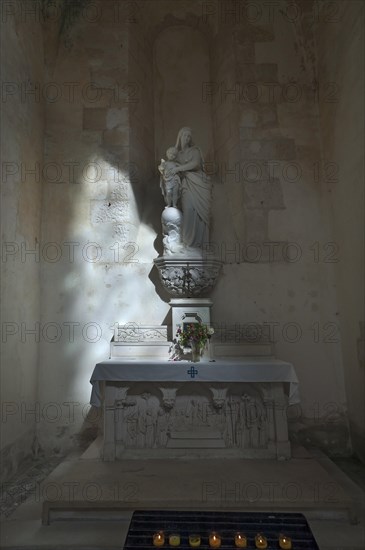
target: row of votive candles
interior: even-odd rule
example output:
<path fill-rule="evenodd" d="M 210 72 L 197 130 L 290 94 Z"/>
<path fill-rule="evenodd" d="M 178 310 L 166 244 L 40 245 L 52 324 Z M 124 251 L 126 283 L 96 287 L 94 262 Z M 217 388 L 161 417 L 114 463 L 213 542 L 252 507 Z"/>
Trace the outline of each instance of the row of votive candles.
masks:
<path fill-rule="evenodd" d="M 212 548 L 219 548 L 222 543 L 222 537 L 218 533 L 212 532 L 209 536 L 209 546 Z M 278 542 L 281 549 L 286 550 L 290 550 L 292 547 L 292 543 L 291 538 L 283 534 L 280 534 Z M 247 537 L 242 533 L 236 533 L 234 538 L 235 546 L 238 548 L 247 548 Z M 259 549 L 265 549 L 269 546 L 266 537 L 259 532 L 255 537 L 255 546 Z M 153 535 L 153 546 L 160 547 L 165 544 L 166 537 L 163 531 L 159 531 Z M 168 544 L 171 546 L 176 547 L 181 544 L 181 538 L 179 534 L 170 534 L 168 537 Z M 195 534 L 193 535 L 189 535 L 189 544 L 192 548 L 201 546 L 201 536 Z"/>

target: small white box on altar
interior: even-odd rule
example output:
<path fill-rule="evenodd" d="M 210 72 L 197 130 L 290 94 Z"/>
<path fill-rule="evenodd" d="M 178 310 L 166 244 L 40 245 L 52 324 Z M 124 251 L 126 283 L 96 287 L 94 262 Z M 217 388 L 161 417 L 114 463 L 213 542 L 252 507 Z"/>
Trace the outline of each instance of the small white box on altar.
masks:
<path fill-rule="evenodd" d="M 125 324 L 116 324 L 114 333 L 114 337 L 111 343 L 110 358 L 126 358 L 130 359 L 135 358 L 146 358 L 163 359 L 167 360 L 169 357 L 170 343 L 167 338 L 167 325 L 140 325 L 136 323 L 127 323 Z"/>
<path fill-rule="evenodd" d="M 156 343 L 167 342 L 167 325 L 139 325 L 138 323 L 131 322 L 123 324 L 116 323 L 114 333 L 114 342 L 123 343 L 123 344 L 128 343 Z"/>

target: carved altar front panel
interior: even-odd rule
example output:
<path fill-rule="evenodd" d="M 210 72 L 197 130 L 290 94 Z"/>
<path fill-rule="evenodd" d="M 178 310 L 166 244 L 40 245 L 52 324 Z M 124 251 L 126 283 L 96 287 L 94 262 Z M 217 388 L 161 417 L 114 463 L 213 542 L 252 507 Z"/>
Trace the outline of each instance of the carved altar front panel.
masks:
<path fill-rule="evenodd" d="M 143 457 L 187 457 L 192 456 L 215 457 L 217 450 L 223 456 L 275 458 L 290 458 L 290 453 L 285 412 L 286 398 L 283 392 L 282 384 L 244 383 L 227 384 L 197 383 L 138 383 L 106 382 L 105 405 L 104 459 Z"/>

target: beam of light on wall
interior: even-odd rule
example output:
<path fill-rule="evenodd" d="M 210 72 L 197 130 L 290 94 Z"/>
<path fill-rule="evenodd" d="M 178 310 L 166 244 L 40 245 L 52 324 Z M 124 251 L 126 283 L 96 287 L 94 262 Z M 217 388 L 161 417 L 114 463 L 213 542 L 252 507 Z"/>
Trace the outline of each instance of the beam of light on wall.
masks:
<path fill-rule="evenodd" d="M 140 209 L 129 174 L 99 156 L 94 155 L 89 157 L 87 170 L 83 170 L 73 190 L 72 205 L 69 215 L 68 235 L 70 240 L 79 244 L 75 250 L 75 261 L 64 274 L 63 289 L 69 303 L 68 316 L 81 324 L 77 339 L 63 351 L 71 371 L 65 378 L 69 387 L 68 391 L 88 401 L 91 387 L 87 384 L 95 363 L 108 359 L 115 324 L 122 318 L 142 324 L 149 318 L 149 304 L 155 289 L 148 276 L 156 253 L 153 244 L 157 233 L 149 226 L 141 222 Z"/>

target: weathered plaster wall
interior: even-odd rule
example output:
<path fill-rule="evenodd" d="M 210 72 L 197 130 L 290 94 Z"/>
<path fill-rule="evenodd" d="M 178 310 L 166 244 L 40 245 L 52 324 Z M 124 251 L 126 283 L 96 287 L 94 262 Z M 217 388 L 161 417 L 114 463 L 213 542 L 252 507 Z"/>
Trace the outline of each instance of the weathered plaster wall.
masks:
<path fill-rule="evenodd" d="M 1 459 L 2 474 L 6 479 L 15 472 L 20 462 L 31 454 L 37 423 L 40 419 L 36 409 L 39 353 L 40 289 L 40 257 L 39 253 L 41 210 L 41 183 L 40 168 L 43 162 L 44 104 L 41 94 L 44 70 L 43 39 L 40 19 L 34 13 L 24 17 L 24 3 L 19 1 L 13 10 L 2 11 L 1 34 L 2 97 L 1 110 L 2 222 L 2 297 L 1 401 L 2 405 L 1 432 Z"/>
<path fill-rule="evenodd" d="M 44 184 L 43 203 L 42 237 L 43 243 L 55 243 L 52 252 L 56 261 L 44 261 L 42 267 L 43 323 L 55 323 L 41 343 L 41 373 L 39 382 L 42 403 L 51 402 L 55 405 L 39 429 L 40 442 L 56 453 L 75 446 L 81 426 L 83 433 L 95 433 L 96 421 L 86 422 L 90 392 L 89 380 L 94 363 L 109 356 L 109 348 L 115 322 L 139 321 L 160 324 L 168 308 L 159 298 L 149 277 L 153 266 L 156 214 L 144 192 L 150 185 L 153 150 L 153 107 L 150 82 L 152 73 L 151 52 L 141 33 L 130 33 L 129 27 L 137 25 L 128 3 L 99 2 L 94 22 L 82 15 L 75 21 L 69 36 L 69 44 L 60 43 L 53 70 L 53 80 L 64 93 L 57 101 L 48 104 L 45 149 L 45 161 L 51 167 Z M 70 97 L 65 83 L 74 83 L 74 94 Z"/>
<path fill-rule="evenodd" d="M 318 445 L 330 452 L 348 452 L 349 445 L 337 304 L 333 263 L 338 257 L 337 247 L 326 244 L 334 241 L 330 230 L 328 204 L 324 199 L 322 191 L 321 156 L 317 103 L 313 88 L 315 68 L 302 45 L 313 47 L 313 36 L 305 34 L 307 20 L 313 16 L 311 1 L 304 3 L 296 17 L 290 12 L 285 16 L 287 3 L 281 2 L 278 9 L 270 12 L 267 4 L 263 3 L 255 25 L 241 11 L 235 18 L 236 26 L 231 26 L 233 19 L 218 13 L 219 27 L 212 47 L 214 66 L 210 88 L 206 87 L 205 99 L 214 105 L 215 138 L 217 170 L 222 184 L 215 187 L 214 236 L 213 248 L 226 262 L 223 274 L 214 293 L 214 319 L 218 322 L 241 325 L 250 322 L 261 324 L 274 337 L 277 356 L 294 363 L 301 384 L 301 407 L 290 412 L 293 438 L 306 443 Z"/>
<path fill-rule="evenodd" d="M 128 80 L 130 88 L 135 91 L 133 101 L 128 105 L 130 125 L 130 152 L 129 159 L 131 166 L 131 177 L 138 208 L 141 232 L 139 237 L 138 252 L 138 260 L 140 264 L 146 263 L 145 281 L 150 276 L 151 246 L 151 240 L 159 230 L 160 222 L 160 210 L 153 208 L 156 199 L 155 190 L 156 176 L 155 171 L 154 130 L 153 57 L 153 49 L 150 36 L 144 29 L 140 22 L 141 14 L 137 13 L 132 17 L 128 29 L 129 48 L 128 53 Z"/>
<path fill-rule="evenodd" d="M 191 127 L 194 132 L 194 139 L 204 152 L 205 159 L 212 157 L 213 141 L 211 105 L 207 103 L 202 103 L 201 83 L 210 80 L 210 66 L 209 43 L 207 38 L 201 31 L 188 26 L 173 24 L 160 32 L 155 41 L 154 50 L 154 57 L 155 127 L 156 157 L 166 159 L 166 148 L 175 146 L 178 130 L 184 126 Z"/>
<path fill-rule="evenodd" d="M 364 363 L 364 296 L 363 292 L 364 272 L 364 96 L 364 6 L 362 1 L 342 2 L 337 21 L 329 25 L 320 25 L 316 35 L 318 52 L 319 72 L 324 82 L 332 83 L 332 90 L 335 90 L 334 101 L 329 101 L 328 90 L 323 90 L 319 97 L 319 109 L 323 159 L 327 162 L 334 162 L 337 170 L 335 178 L 328 172 L 324 191 L 330 208 L 334 242 L 338 243 L 340 254 L 340 261 L 335 264 L 335 269 L 342 347 L 342 354 L 346 386 L 348 413 L 354 450 L 365 461 L 365 422 L 364 399 L 365 376 Z"/>

